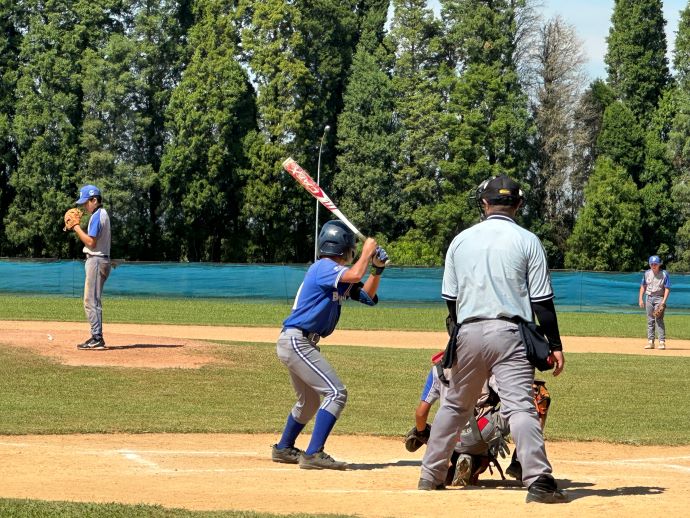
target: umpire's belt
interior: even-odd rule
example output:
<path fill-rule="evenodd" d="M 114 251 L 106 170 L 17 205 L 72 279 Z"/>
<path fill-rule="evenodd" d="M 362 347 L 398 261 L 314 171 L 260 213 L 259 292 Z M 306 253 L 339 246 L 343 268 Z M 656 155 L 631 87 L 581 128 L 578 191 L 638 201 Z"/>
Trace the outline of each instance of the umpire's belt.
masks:
<path fill-rule="evenodd" d="M 299 328 L 289 327 L 282 328 L 282 332 L 287 332 L 291 331 L 299 333 L 306 339 L 310 341 L 311 343 L 316 344 L 320 341 L 321 337 L 318 333 L 313 332 L 309 332 L 305 330 Z"/>
<path fill-rule="evenodd" d="M 511 322 L 517 324 L 522 320 L 520 317 L 512 317 L 498 316 L 500 317 L 488 318 L 471 318 L 466 320 L 462 322 L 462 325 L 476 322 L 492 320 L 499 320 Z"/>

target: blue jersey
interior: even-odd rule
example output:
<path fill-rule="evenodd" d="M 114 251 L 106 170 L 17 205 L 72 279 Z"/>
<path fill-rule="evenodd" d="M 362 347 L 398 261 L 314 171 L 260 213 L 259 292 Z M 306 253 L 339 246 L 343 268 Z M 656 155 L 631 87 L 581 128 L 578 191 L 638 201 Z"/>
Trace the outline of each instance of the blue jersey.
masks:
<path fill-rule="evenodd" d="M 352 286 L 350 283 L 338 283 L 348 268 L 337 263 L 331 259 L 325 258 L 317 261 L 308 270 L 295 298 L 291 313 L 283 323 L 284 326 L 298 328 L 311 333 L 316 333 L 323 337 L 330 335 L 335 328 L 340 316 L 342 303 L 347 297 Z"/>

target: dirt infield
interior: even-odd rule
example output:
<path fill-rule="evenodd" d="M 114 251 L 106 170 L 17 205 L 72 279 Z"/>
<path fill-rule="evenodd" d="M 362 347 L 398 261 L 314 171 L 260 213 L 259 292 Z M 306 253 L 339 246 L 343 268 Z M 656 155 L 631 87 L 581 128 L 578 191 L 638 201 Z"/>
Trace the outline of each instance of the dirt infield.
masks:
<path fill-rule="evenodd" d="M 596 516 L 613 517 L 665 515 L 684 516 L 690 503 L 690 447 L 638 447 L 593 443 L 546 443 L 557 478 L 570 495 L 571 503 L 559 506 L 540 506 L 524 504 L 525 491 L 515 481 L 501 481 L 497 473 L 483 475 L 483 486 L 429 493 L 416 491 L 421 454 L 406 452 L 400 439 L 334 435 L 329 441 L 329 453 L 354 465 L 346 472 L 315 472 L 270 462 L 270 446 L 277 438 L 271 435 L 120 434 L 116 435 L 0 436 L 1 497 L 106 502 L 147 503 L 201 510 L 230 509 L 288 513 L 338 513 L 372 517 L 434 517 L 452 511 L 511 516 Z M 165 326 L 110 324 L 106 326 L 107 351 L 78 351 L 74 346 L 89 334 L 85 323 L 0 321 L 0 343 L 24 348 L 69 365 L 196 368 L 217 360 L 213 352 L 217 346 L 202 340 L 256 341 L 275 342 L 278 329 L 195 326 Z M 326 347 L 339 344 L 440 349 L 447 338 L 441 333 L 339 331 L 323 343 Z M 671 341 L 666 351 L 644 351 L 644 340 L 564 337 L 567 353 L 590 352 L 655 355 L 690 355 L 690 341 Z"/>
<path fill-rule="evenodd" d="M 3 461 L 2 497 L 105 502 L 144 503 L 201 510 L 230 509 L 286 513 L 339 513 L 370 517 L 437 517 L 441 514 L 464 516 L 490 514 L 494 516 L 586 516 L 608 517 L 683 516 L 687 510 L 690 492 L 690 448 L 630 447 L 593 443 L 546 443 L 560 485 L 566 489 L 572 501 L 566 505 L 544 506 L 524 503 L 525 491 L 514 481 L 501 481 L 499 476 L 486 474 L 480 487 L 450 489 L 444 492 L 421 492 L 416 490 L 421 455 L 408 453 L 400 440 L 374 437 L 333 436 L 329 441 L 329 451 L 338 458 L 354 463 L 346 472 L 324 472 L 301 470 L 296 466 L 271 463 L 269 446 L 276 438 L 269 435 L 199 435 L 154 434 L 142 435 L 0 436 L 0 457 Z"/>

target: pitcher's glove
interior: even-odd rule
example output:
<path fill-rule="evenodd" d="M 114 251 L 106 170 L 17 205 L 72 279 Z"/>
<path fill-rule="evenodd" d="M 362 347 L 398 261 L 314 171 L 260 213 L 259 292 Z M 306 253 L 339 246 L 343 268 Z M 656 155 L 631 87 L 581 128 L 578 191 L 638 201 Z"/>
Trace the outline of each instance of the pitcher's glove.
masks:
<path fill-rule="evenodd" d="M 80 224 L 81 219 L 83 215 L 83 211 L 77 208 L 71 208 L 65 212 L 64 216 L 64 220 L 65 226 L 63 227 L 63 231 L 70 231 L 76 226 Z"/>
<path fill-rule="evenodd" d="M 664 314 L 666 308 L 666 304 L 664 303 L 659 303 L 654 309 L 652 314 L 655 319 L 661 318 L 665 315 Z"/>
<path fill-rule="evenodd" d="M 410 452 L 414 452 L 418 450 L 422 445 L 427 444 L 428 440 L 430 436 L 431 427 L 428 423 L 423 431 L 418 431 L 414 426 L 407 434 L 405 440 L 405 445 L 406 449 Z"/>

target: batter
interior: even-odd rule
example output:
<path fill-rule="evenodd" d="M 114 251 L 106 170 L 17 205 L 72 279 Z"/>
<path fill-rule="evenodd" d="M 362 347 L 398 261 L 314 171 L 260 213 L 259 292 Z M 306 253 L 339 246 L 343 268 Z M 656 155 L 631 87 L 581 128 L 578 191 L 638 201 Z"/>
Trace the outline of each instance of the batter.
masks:
<path fill-rule="evenodd" d="M 324 451 L 324 445 L 347 401 L 347 390 L 333 368 L 321 353 L 318 344 L 320 338 L 330 336 L 338 323 L 343 303 L 348 297 L 373 307 L 378 301 L 376 294 L 381 276 L 388 259 L 387 253 L 371 238 L 366 239 L 359 259 L 349 269 L 346 265 L 352 262 L 355 256 L 355 234 L 341 221 L 330 221 L 323 226 L 318 238 L 319 259 L 309 269 L 297 293 L 291 313 L 285 321 L 277 343 L 277 356 L 288 369 L 297 400 L 289 415 L 280 441 L 272 447 L 272 458 L 274 462 L 297 464 L 304 469 L 346 469 L 348 464 L 334 459 Z M 316 418 L 310 442 L 306 450 L 302 451 L 295 447 L 295 441 L 307 423 L 315 414 Z M 373 268 L 365 284 L 360 283 L 366 272 L 371 259 Z"/>

